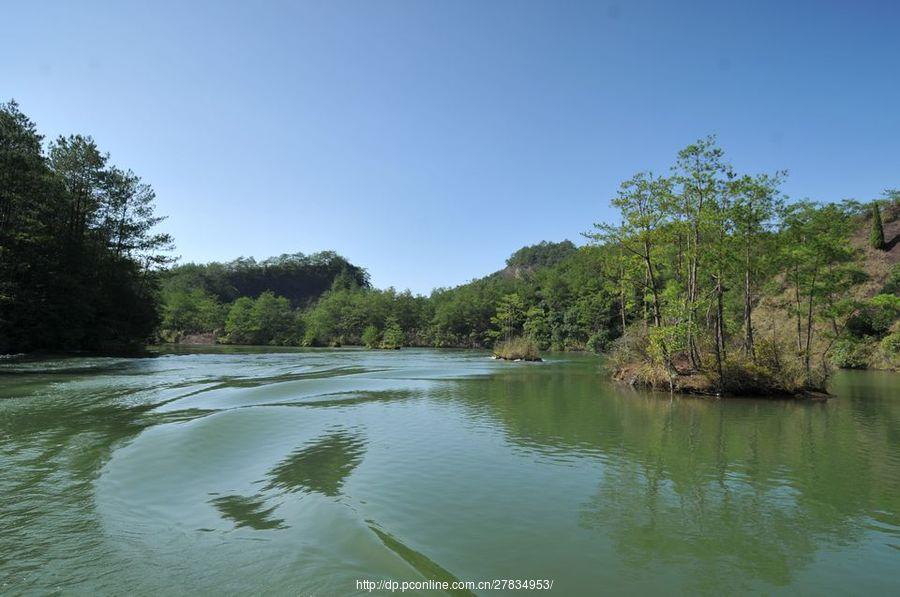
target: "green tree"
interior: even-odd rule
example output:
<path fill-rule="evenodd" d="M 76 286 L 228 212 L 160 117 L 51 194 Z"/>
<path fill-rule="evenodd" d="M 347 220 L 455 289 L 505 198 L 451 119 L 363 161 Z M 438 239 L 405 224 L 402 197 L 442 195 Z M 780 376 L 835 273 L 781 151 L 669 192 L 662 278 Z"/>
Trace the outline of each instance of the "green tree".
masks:
<path fill-rule="evenodd" d="M 708 257 L 705 248 L 709 234 L 715 235 L 715 231 L 709 231 L 710 212 L 722 203 L 721 198 L 726 192 L 730 169 L 724 161 L 724 153 L 716 144 L 715 137 L 709 136 L 686 147 L 678 153 L 675 168 L 675 182 L 679 188 L 674 205 L 674 216 L 684 240 L 683 259 L 679 258 L 679 262 L 684 262 L 686 271 L 684 282 L 686 294 L 686 312 L 687 320 L 684 327 L 690 360 L 695 369 L 701 363 L 696 336 L 699 321 L 698 315 L 703 302 L 704 291 L 701 287 L 704 280 L 704 267 Z M 722 282 L 718 277 L 716 284 Z"/>
<path fill-rule="evenodd" d="M 549 345 L 551 340 L 550 329 L 544 309 L 539 306 L 533 306 L 526 311 L 523 327 L 524 334 L 535 341 L 541 349 L 546 349 Z"/>
<path fill-rule="evenodd" d="M 184 332 L 188 333 L 211 332 L 224 328 L 226 310 L 215 298 L 202 290 L 198 289 L 189 292 L 181 291 L 174 291 L 167 294 L 163 303 L 162 328 L 167 330 Z"/>
<path fill-rule="evenodd" d="M 257 332 L 253 342 L 260 344 L 272 344 L 277 345 L 294 344 L 298 341 L 294 325 L 296 321 L 287 298 L 283 297 L 278 297 L 270 291 L 262 293 L 254 302 L 251 313 L 253 329 Z"/>
<path fill-rule="evenodd" d="M 886 246 L 882 221 L 879 206 L 877 201 L 873 201 L 872 206 L 872 225 L 870 235 L 870 245 L 875 249 L 880 250 L 884 250 Z"/>
<path fill-rule="evenodd" d="M 259 336 L 259 330 L 256 319 L 254 316 L 254 305 L 255 301 L 249 297 L 241 297 L 232 304 L 227 316 L 225 329 L 226 333 L 226 339 L 229 343 L 238 344 L 256 344 Z"/>
<path fill-rule="evenodd" d="M 520 332 L 525 321 L 525 307 L 522 299 L 517 293 L 511 293 L 503 296 L 497 305 L 495 315 L 491 318 L 491 322 L 496 328 L 495 337 L 509 339 Z"/>
<path fill-rule="evenodd" d="M 807 384 L 812 382 L 812 366 L 813 342 L 815 329 L 814 322 L 824 308 L 837 302 L 836 297 L 852 288 L 851 270 L 845 267 L 854 257 L 854 252 L 848 240 L 853 226 L 850 215 L 838 205 L 832 204 L 821 206 L 804 200 L 788 206 L 783 213 L 782 249 L 784 253 L 788 278 L 793 286 L 798 352 L 802 355 Z"/>
<path fill-rule="evenodd" d="M 381 347 L 387 349 L 394 349 L 401 348 L 404 344 L 404 334 L 397 320 L 393 317 L 389 317 L 386 322 L 382 340 Z"/>
<path fill-rule="evenodd" d="M 44 154 L 35 125 L 12 102 L 0 105 L 0 350 L 68 349 L 91 349 L 108 350 L 135 347 L 150 338 L 159 322 L 157 270 L 167 264 L 172 242 L 168 235 L 154 231 L 162 219 L 154 215 L 154 193 L 133 173 L 116 168 L 90 137 L 75 135 L 57 138 Z"/>
<path fill-rule="evenodd" d="M 621 249 L 619 256 L 623 278 L 626 271 L 643 270 L 642 275 L 629 276 L 639 287 L 641 294 L 648 295 L 652 313 L 652 325 L 657 328 L 663 327 L 663 307 L 661 297 L 662 288 L 660 266 L 662 256 L 660 250 L 666 239 L 668 220 L 671 213 L 672 188 L 670 179 L 655 176 L 647 172 L 641 172 L 621 184 L 618 195 L 611 203 L 620 210 L 621 225 L 595 224 L 597 232 L 586 235 L 596 242 L 612 242 Z M 663 342 L 660 347 L 665 366 L 669 367 L 669 347 Z M 620 302 L 624 310 L 624 296 Z"/>
<path fill-rule="evenodd" d="M 755 359 L 754 342 L 754 331 L 752 315 L 760 285 L 772 271 L 773 260 L 767 256 L 771 253 L 771 228 L 780 204 L 777 190 L 785 173 L 780 172 L 773 177 L 762 175 L 755 177 L 743 176 L 734 181 L 731 186 L 735 199 L 732 209 L 735 231 L 739 245 L 742 274 L 743 304 L 744 351 L 751 359 Z"/>
<path fill-rule="evenodd" d="M 362 341 L 365 347 L 370 348 L 376 348 L 379 344 L 381 335 L 377 327 L 370 325 L 364 329 L 362 336 Z"/>

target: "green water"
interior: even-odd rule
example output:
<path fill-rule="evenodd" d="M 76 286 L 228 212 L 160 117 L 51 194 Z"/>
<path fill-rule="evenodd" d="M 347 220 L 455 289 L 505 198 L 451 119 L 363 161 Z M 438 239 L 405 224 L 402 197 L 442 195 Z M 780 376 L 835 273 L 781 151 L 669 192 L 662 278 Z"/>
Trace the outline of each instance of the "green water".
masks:
<path fill-rule="evenodd" d="M 0 594 L 353 594 L 357 579 L 553 579 L 553 593 L 563 595 L 746 592 L 900 594 L 900 376 L 875 372 L 842 373 L 833 380 L 837 398 L 823 404 L 752 400 L 714 401 L 635 392 L 603 382 L 596 357 L 558 355 L 541 364 L 495 363 L 479 352 L 412 350 L 373 352 L 359 350 L 270 352 L 250 349 L 160 355 L 144 359 L 64 359 L 0 364 Z"/>

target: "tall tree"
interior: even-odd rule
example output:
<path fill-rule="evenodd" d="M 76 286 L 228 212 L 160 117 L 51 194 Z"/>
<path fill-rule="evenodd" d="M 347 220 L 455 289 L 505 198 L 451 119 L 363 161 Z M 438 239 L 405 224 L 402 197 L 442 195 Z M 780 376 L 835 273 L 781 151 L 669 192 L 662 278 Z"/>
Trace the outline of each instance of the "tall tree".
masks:
<path fill-rule="evenodd" d="M 870 245 L 874 248 L 880 250 L 884 250 L 886 246 L 882 221 L 879 206 L 877 201 L 873 201 L 872 206 L 872 225 L 870 235 Z"/>
<path fill-rule="evenodd" d="M 783 213 L 783 240 L 782 245 L 788 277 L 794 288 L 794 296 L 798 352 L 802 357 L 807 383 L 811 383 L 814 330 L 814 322 L 820 309 L 830 297 L 834 297 L 838 288 L 848 288 L 846 270 L 841 267 L 852 260 L 854 252 L 848 241 L 852 227 L 852 219 L 848 212 L 836 204 L 819 205 L 806 200 L 786 206 Z"/>
<path fill-rule="evenodd" d="M 90 137 L 77 135 L 58 138 L 44 155 L 35 125 L 12 103 L 0 105 L 0 350 L 89 349 L 131 345 L 144 341 L 154 331 L 159 315 L 155 270 L 167 262 L 166 252 L 171 246 L 171 237 L 153 231 L 161 219 L 153 215 L 153 191 L 130 172 L 116 170 Z"/>
<path fill-rule="evenodd" d="M 704 246 L 707 240 L 709 212 L 719 202 L 726 190 L 728 167 L 724 161 L 724 153 L 716 144 L 715 137 L 709 136 L 696 142 L 679 151 L 674 169 L 675 181 L 679 188 L 676 206 L 679 224 L 687 230 L 685 251 L 687 272 L 686 283 L 687 322 L 685 326 L 686 341 L 691 362 L 694 367 L 699 367 L 700 357 L 696 339 L 698 320 L 698 309 L 701 298 L 701 283 L 705 257 Z"/>
<path fill-rule="evenodd" d="M 762 278 L 767 271 L 766 264 L 772 262 L 767 256 L 771 247 L 771 225 L 779 207 L 778 188 L 785 173 L 780 172 L 773 176 L 761 175 L 755 177 L 745 176 L 736 179 L 732 184 L 732 191 L 735 196 L 733 207 L 733 218 L 741 254 L 742 267 L 744 354 L 755 360 L 754 341 L 754 332 L 752 314 L 757 292 Z"/>

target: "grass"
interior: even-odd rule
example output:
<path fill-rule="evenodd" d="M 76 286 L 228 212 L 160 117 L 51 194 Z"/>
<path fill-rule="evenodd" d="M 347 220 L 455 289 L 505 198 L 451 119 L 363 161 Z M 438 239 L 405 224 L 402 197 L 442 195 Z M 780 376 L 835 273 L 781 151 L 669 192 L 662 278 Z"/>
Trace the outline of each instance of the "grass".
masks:
<path fill-rule="evenodd" d="M 518 337 L 500 341 L 493 347 L 493 354 L 496 358 L 515 361 L 519 360 L 524 361 L 542 361 L 537 344 L 531 339 L 522 337 Z"/>

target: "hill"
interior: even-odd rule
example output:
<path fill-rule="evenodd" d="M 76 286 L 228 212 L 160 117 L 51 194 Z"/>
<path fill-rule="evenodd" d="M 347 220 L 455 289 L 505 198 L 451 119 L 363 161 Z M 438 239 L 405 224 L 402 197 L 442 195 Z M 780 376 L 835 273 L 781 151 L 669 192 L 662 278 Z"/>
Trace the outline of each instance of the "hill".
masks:
<path fill-rule="evenodd" d="M 202 291 L 223 302 L 231 302 L 241 297 L 256 297 L 267 291 L 286 298 L 296 307 L 305 306 L 332 286 L 337 278 L 343 277 L 344 283 L 364 287 L 370 286 L 368 272 L 363 268 L 352 264 L 343 257 L 332 251 L 325 251 L 307 255 L 302 253 L 286 254 L 257 262 L 254 258 L 239 258 L 227 263 L 212 262 L 205 264 L 188 263 L 174 267 L 162 274 L 163 294 L 181 291 Z"/>
<path fill-rule="evenodd" d="M 324 251 L 308 255 L 301 253 L 287 254 L 259 261 L 252 258 L 241 258 L 225 263 L 213 262 L 205 264 L 190 263 L 176 266 L 161 273 L 162 325 L 162 337 L 169 340 L 178 340 L 190 335 L 203 334 L 202 340 L 214 342 L 217 333 L 224 331 L 230 307 L 242 299 L 257 299 L 265 294 L 275 296 L 293 309 L 308 307 L 330 288 L 370 288 L 368 272 L 332 251 Z"/>

